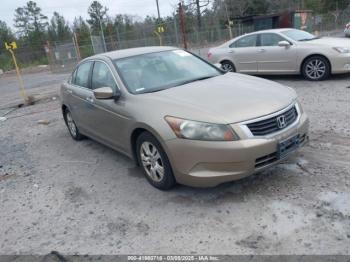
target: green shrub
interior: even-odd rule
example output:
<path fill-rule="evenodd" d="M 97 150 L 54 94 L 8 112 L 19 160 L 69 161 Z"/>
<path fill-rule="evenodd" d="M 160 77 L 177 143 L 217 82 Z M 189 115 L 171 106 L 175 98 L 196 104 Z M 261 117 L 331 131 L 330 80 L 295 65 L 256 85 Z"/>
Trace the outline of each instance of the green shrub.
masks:
<path fill-rule="evenodd" d="M 1 53 L 0 56 L 0 69 L 4 70 L 5 71 L 11 70 L 14 69 L 14 65 L 12 61 L 11 55 L 7 53 Z"/>

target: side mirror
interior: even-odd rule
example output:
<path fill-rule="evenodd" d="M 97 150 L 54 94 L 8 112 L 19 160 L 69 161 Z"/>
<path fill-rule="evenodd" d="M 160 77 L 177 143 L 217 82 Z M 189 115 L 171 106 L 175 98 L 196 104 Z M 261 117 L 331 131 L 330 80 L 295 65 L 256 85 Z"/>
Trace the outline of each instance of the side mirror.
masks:
<path fill-rule="evenodd" d="M 278 42 L 278 46 L 283 47 L 289 47 L 291 44 L 287 41 L 283 40 L 285 41 L 282 41 Z"/>
<path fill-rule="evenodd" d="M 112 88 L 108 87 L 102 87 L 100 88 L 94 89 L 93 92 L 96 99 L 111 99 L 115 97 L 115 94 Z"/>

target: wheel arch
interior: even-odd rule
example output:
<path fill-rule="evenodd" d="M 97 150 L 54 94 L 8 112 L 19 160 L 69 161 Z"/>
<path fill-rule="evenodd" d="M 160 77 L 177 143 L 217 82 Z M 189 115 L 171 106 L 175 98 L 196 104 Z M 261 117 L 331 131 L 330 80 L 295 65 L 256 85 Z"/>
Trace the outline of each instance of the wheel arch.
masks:
<path fill-rule="evenodd" d="M 61 107 L 63 117 L 65 122 L 66 122 L 66 117 L 65 110 L 68 109 L 69 110 L 68 106 L 64 104 L 62 104 Z"/>
<path fill-rule="evenodd" d="M 220 60 L 219 63 L 221 64 L 226 61 L 231 63 L 233 65 L 235 72 L 237 69 L 237 68 L 235 64 L 231 59 L 227 58 L 224 58 Z"/>
<path fill-rule="evenodd" d="M 131 132 L 130 139 L 130 148 L 132 157 L 137 165 L 139 165 L 137 158 L 136 145 L 137 138 L 139 137 L 141 133 L 146 132 L 150 133 L 152 135 L 156 138 L 161 145 L 163 149 L 166 153 L 170 162 L 170 157 L 167 150 L 166 146 L 161 138 L 161 137 L 152 127 L 142 124 L 141 124 L 134 127 Z"/>

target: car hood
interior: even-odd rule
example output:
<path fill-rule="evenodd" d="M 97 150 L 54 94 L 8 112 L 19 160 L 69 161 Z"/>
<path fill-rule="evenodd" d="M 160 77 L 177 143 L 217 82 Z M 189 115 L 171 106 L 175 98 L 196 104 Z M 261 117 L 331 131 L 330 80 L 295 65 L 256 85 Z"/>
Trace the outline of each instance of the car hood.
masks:
<path fill-rule="evenodd" d="M 156 103 L 163 103 L 162 109 L 165 114 L 188 119 L 201 121 L 227 123 L 234 123 L 244 121 L 273 113 L 286 107 L 292 103 L 296 98 L 296 94 L 294 90 L 290 88 L 268 80 L 236 73 L 228 73 L 223 75 L 204 80 L 199 81 L 161 91 L 156 93 L 147 94 L 157 100 Z"/>
<path fill-rule="evenodd" d="M 321 37 L 323 38 L 316 39 L 309 41 L 303 42 L 305 43 L 321 45 L 329 46 L 334 47 L 348 47 L 350 46 L 350 42 L 349 39 L 344 38 L 328 37 Z"/>

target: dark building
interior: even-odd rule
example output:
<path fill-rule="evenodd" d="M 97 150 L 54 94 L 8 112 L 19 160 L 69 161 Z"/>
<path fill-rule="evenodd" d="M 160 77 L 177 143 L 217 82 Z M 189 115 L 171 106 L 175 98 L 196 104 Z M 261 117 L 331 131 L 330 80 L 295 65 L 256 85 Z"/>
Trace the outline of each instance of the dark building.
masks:
<path fill-rule="evenodd" d="M 312 12 L 307 10 L 300 10 L 296 11 L 289 11 L 281 13 L 276 14 L 264 15 L 256 15 L 250 16 L 240 17 L 233 19 L 240 23 L 244 26 L 253 27 L 255 31 L 259 30 L 279 28 L 295 28 L 304 30 L 308 31 L 312 31 Z"/>

